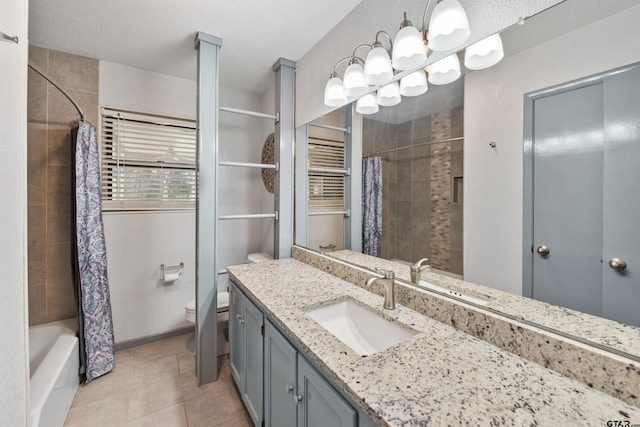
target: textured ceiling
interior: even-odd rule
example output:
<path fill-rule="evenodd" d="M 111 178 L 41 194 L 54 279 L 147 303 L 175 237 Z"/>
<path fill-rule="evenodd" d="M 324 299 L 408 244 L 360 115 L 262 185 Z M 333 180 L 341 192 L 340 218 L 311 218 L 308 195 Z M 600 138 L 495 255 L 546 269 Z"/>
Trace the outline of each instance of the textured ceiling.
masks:
<path fill-rule="evenodd" d="M 189 0 L 185 1 L 167 0 L 29 0 L 29 42 L 34 45 L 104 60 L 142 69 L 194 80 L 196 76 L 196 53 L 193 46 L 196 31 L 201 31 L 224 39 L 221 52 L 220 85 L 259 95 L 272 75 L 271 66 L 280 56 L 297 61 L 362 0 L 281 0 L 261 1 L 239 0 Z"/>

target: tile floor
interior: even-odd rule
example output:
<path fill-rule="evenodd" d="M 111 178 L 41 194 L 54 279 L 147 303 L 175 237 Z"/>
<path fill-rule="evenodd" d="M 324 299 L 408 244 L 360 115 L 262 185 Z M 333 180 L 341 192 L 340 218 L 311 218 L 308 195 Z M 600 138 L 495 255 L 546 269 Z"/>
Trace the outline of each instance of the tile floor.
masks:
<path fill-rule="evenodd" d="M 81 385 L 65 422 L 65 427 L 88 426 L 146 426 L 187 427 L 208 426 L 251 427 L 230 375 L 228 356 L 219 356 L 219 378 L 217 382 L 198 387 L 195 375 L 195 359 L 192 353 L 194 334 L 186 334 L 115 352 L 116 370 L 88 384 Z"/>

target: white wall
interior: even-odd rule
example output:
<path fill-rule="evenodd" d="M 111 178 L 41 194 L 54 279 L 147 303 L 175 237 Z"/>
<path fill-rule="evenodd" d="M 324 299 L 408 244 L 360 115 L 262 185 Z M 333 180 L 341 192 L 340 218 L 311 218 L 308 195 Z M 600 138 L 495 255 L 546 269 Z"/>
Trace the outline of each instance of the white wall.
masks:
<path fill-rule="evenodd" d="M 142 213 L 129 214 L 105 213 L 104 217 L 108 256 L 108 263 L 116 343 L 178 329 L 189 325 L 184 319 L 184 306 L 187 301 L 195 298 L 195 211 L 185 212 Z M 104 106 L 190 118 L 195 118 L 197 82 L 100 61 L 100 105 Z M 263 140 L 261 119 L 221 112 L 219 129 L 220 141 L 220 160 L 259 163 Z M 221 167 L 220 172 L 220 215 L 261 212 L 261 202 L 264 191 L 259 170 Z M 219 227 L 218 248 L 220 267 L 244 262 L 248 253 L 262 250 L 261 232 L 263 220 L 228 221 Z M 220 103 L 224 106 L 260 111 L 262 98 L 222 87 L 220 93 Z M 181 261 L 185 262 L 185 277 L 172 285 L 163 285 L 158 280 L 160 263 L 173 264 Z M 227 276 L 220 276 L 219 290 L 226 289 Z"/>
<path fill-rule="evenodd" d="M 117 343 L 146 336 L 159 334 L 190 325 L 184 319 L 184 302 L 195 298 L 195 216 L 193 212 L 171 213 L 147 213 L 134 212 L 130 213 L 105 213 L 104 218 L 108 260 L 108 273 L 111 293 L 114 333 Z M 183 276 L 175 282 L 165 283 L 161 280 L 160 264 L 174 265 L 184 262 L 185 267 Z"/>
<path fill-rule="evenodd" d="M 7 34 L 19 37 L 19 44 L 0 42 L 0 82 L 2 95 L 0 99 L 0 191 L 3 201 L 0 211 L 0 268 L 2 272 L 2 282 L 0 286 L 0 321 L 2 328 L 0 358 L 0 426 L 28 426 L 29 396 L 27 289 L 27 206 L 26 149 L 27 53 L 28 43 L 27 36 L 28 2 L 16 0 L 0 2 L 0 29 Z"/>
<path fill-rule="evenodd" d="M 99 103 L 101 107 L 115 107 L 123 109 L 183 117 L 195 119 L 196 113 L 196 96 L 197 86 L 195 81 L 161 74 L 100 60 L 99 77 Z"/>
<path fill-rule="evenodd" d="M 640 20 L 640 5 L 562 36 L 506 59 L 489 70 L 465 74 L 465 117 L 464 130 L 465 170 L 464 271 L 465 279 L 517 294 L 522 294 L 523 140 L 523 94 L 628 64 L 640 61 L 640 38 L 637 33 L 637 24 Z M 496 150 L 489 147 L 490 141 L 497 141 Z"/>
<path fill-rule="evenodd" d="M 325 85 L 336 63 L 341 59 L 352 54 L 353 48 L 362 43 L 372 43 L 378 30 L 385 30 L 394 37 L 402 20 L 402 12 L 406 11 L 408 17 L 415 26 L 420 26 L 426 0 L 368 0 L 362 2 L 321 40 L 298 61 L 296 81 L 296 128 L 332 110 L 323 105 Z M 532 15 L 561 1 L 559 0 L 459 0 L 467 12 L 472 33 L 467 46 L 483 38 L 517 22 L 520 17 Z M 428 64 L 447 55 L 446 53 L 435 53 L 430 56 Z M 365 57 L 367 50 L 363 48 L 357 51 L 358 56 Z M 343 74 L 347 64 L 343 64 L 338 69 L 338 75 Z M 387 46 L 386 38 L 382 36 L 383 43 Z"/>

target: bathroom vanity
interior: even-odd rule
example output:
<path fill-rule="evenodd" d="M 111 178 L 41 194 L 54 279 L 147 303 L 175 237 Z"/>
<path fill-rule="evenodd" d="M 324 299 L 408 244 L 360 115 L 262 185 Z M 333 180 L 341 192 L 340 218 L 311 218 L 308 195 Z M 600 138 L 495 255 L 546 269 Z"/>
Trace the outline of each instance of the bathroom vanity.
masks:
<path fill-rule="evenodd" d="M 230 354 L 233 377 L 255 424 L 279 426 L 312 425 L 314 420 L 322 420 L 321 425 L 356 426 L 380 425 L 387 426 L 466 424 L 483 425 L 604 425 L 612 419 L 640 423 L 640 408 L 593 389 L 588 386 L 404 306 L 399 306 L 394 310 L 383 310 L 383 298 L 378 294 L 328 273 L 329 268 L 319 269 L 295 259 L 285 259 L 260 264 L 229 267 L 232 282 L 230 332 Z M 363 356 L 329 331 L 309 314 L 320 308 L 333 306 L 348 301 L 409 332 L 399 343 Z"/>

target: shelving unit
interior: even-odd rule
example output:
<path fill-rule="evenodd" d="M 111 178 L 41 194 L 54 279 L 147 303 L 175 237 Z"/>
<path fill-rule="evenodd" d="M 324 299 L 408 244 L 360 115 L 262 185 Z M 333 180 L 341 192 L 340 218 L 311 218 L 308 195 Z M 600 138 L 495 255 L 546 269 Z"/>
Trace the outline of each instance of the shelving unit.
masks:
<path fill-rule="evenodd" d="M 256 219 L 274 219 L 274 255 L 276 259 L 290 257 L 293 243 L 293 167 L 295 62 L 281 58 L 273 65 L 276 81 L 276 115 L 219 106 L 219 57 L 223 39 L 199 32 L 194 39 L 198 57 L 198 90 L 197 127 L 198 131 L 197 166 L 198 172 L 196 214 L 196 352 L 197 358 L 196 367 L 199 384 L 216 381 L 218 375 L 216 354 L 217 342 L 217 300 L 218 276 L 226 270 L 219 265 L 217 228 L 220 221 Z M 245 115 L 274 121 L 275 147 L 275 164 L 271 164 L 219 161 L 219 137 L 218 132 L 220 112 Z M 220 167 L 275 169 L 274 211 L 265 213 L 242 213 L 230 215 L 218 215 L 219 171 Z"/>

